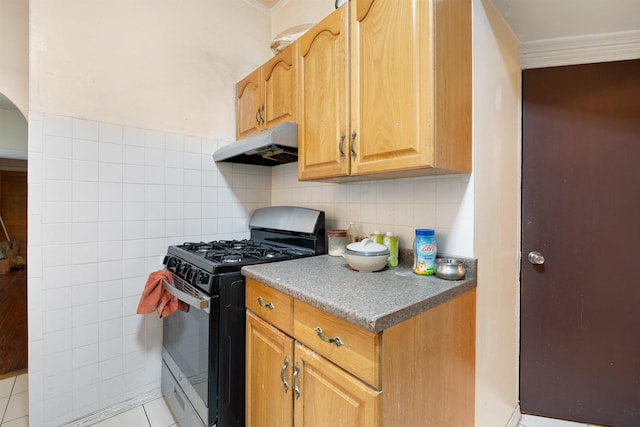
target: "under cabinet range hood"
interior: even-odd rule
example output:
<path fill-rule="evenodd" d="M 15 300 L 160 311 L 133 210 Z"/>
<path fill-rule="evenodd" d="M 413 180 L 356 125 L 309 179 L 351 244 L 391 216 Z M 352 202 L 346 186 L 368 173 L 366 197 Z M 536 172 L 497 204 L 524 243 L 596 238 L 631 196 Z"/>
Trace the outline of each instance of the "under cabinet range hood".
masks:
<path fill-rule="evenodd" d="M 269 166 L 273 166 L 298 161 L 297 124 L 288 122 L 285 122 L 275 127 L 261 132 L 255 135 L 224 146 L 215 151 L 212 158 L 217 162 L 228 162 Z"/>

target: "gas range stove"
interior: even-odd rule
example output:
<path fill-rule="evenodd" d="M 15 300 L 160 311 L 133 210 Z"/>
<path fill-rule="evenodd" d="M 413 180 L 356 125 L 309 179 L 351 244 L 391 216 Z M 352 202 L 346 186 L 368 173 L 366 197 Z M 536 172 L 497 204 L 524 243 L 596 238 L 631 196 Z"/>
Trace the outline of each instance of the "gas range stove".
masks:
<path fill-rule="evenodd" d="M 218 288 L 216 277 L 226 273 L 240 272 L 243 266 L 262 263 L 288 260 L 326 253 L 324 216 L 324 212 L 310 209 L 291 207 L 271 207 L 257 210 L 252 216 L 249 225 L 252 238 L 244 240 L 223 240 L 207 242 L 187 242 L 169 247 L 163 263 L 173 276 L 209 294 L 214 293 Z"/>
<path fill-rule="evenodd" d="M 181 426 L 223 427 L 244 426 L 245 366 L 245 324 L 246 320 L 245 293 L 245 280 L 240 269 L 246 265 L 294 259 L 326 253 L 324 211 L 293 207 L 270 207 L 256 210 L 249 220 L 250 238 L 246 240 L 225 240 L 177 244 L 169 247 L 164 262 L 166 269 L 171 272 L 172 282 L 164 281 L 162 288 L 189 306 L 187 311 L 179 310 L 163 319 L 163 351 L 162 392 Z"/>
<path fill-rule="evenodd" d="M 169 247 L 164 262 L 166 268 L 174 274 L 191 285 L 195 286 L 208 293 L 215 291 L 215 276 L 221 274 L 240 271 L 242 266 L 261 263 L 287 260 L 315 255 L 311 251 L 293 248 L 280 247 L 251 240 L 218 241 L 194 243 L 187 242 L 183 244 Z"/>

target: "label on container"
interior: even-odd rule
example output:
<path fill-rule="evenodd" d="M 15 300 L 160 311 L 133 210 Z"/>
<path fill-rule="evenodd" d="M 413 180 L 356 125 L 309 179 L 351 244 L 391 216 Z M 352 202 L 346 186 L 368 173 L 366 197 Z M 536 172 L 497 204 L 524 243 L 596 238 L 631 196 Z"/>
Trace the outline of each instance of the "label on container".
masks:
<path fill-rule="evenodd" d="M 437 249 L 435 237 L 433 236 L 424 236 L 416 235 L 415 239 L 414 258 L 414 268 L 413 266 L 414 273 L 421 275 L 431 275 L 435 274 L 436 258 Z"/>

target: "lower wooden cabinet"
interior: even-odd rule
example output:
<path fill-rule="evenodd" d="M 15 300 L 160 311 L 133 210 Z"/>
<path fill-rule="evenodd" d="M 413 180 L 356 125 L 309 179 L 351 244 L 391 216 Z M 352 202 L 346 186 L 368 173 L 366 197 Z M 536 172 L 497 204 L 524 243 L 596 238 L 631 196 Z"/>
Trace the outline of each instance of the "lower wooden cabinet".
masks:
<path fill-rule="evenodd" d="M 475 288 L 448 301 L 378 333 L 373 333 L 247 278 L 246 356 L 246 427 L 326 427 L 331 426 L 366 427 L 402 427 L 442 426 L 470 427 L 474 426 L 475 396 Z M 291 332 L 286 333 L 272 324 L 274 320 Z"/>
<path fill-rule="evenodd" d="M 379 425 L 380 392 L 373 389 L 356 378 L 298 342 L 295 343 L 295 352 L 294 375 L 297 371 L 297 378 L 294 390 L 294 399 L 297 399 L 294 405 L 294 425 L 309 427 L 340 426 L 351 426 L 362 427 Z M 297 398 L 296 388 L 300 394 Z"/>
<path fill-rule="evenodd" d="M 247 368 L 246 379 L 247 383 L 246 398 L 247 409 L 246 426 L 265 426 L 303 426 L 307 427 L 341 425 L 353 427 L 365 427 L 379 425 L 379 399 L 380 393 L 340 368 L 259 318 L 248 310 L 247 315 Z"/>
<path fill-rule="evenodd" d="M 292 338 L 255 316 L 251 311 L 247 311 L 246 322 L 246 414 L 245 425 L 254 427 L 291 426 L 293 422 L 293 390 L 291 386 L 294 347 Z"/>

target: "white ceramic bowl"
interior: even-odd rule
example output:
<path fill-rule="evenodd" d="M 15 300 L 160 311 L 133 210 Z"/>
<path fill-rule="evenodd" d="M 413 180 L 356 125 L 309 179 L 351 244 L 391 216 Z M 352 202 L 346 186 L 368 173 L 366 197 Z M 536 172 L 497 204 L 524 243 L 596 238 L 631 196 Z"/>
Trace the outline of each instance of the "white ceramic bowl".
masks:
<path fill-rule="evenodd" d="M 369 239 L 366 238 L 359 242 L 349 244 L 343 255 L 350 267 L 355 270 L 362 272 L 372 272 L 382 270 L 386 266 L 390 256 L 388 248 Z"/>

